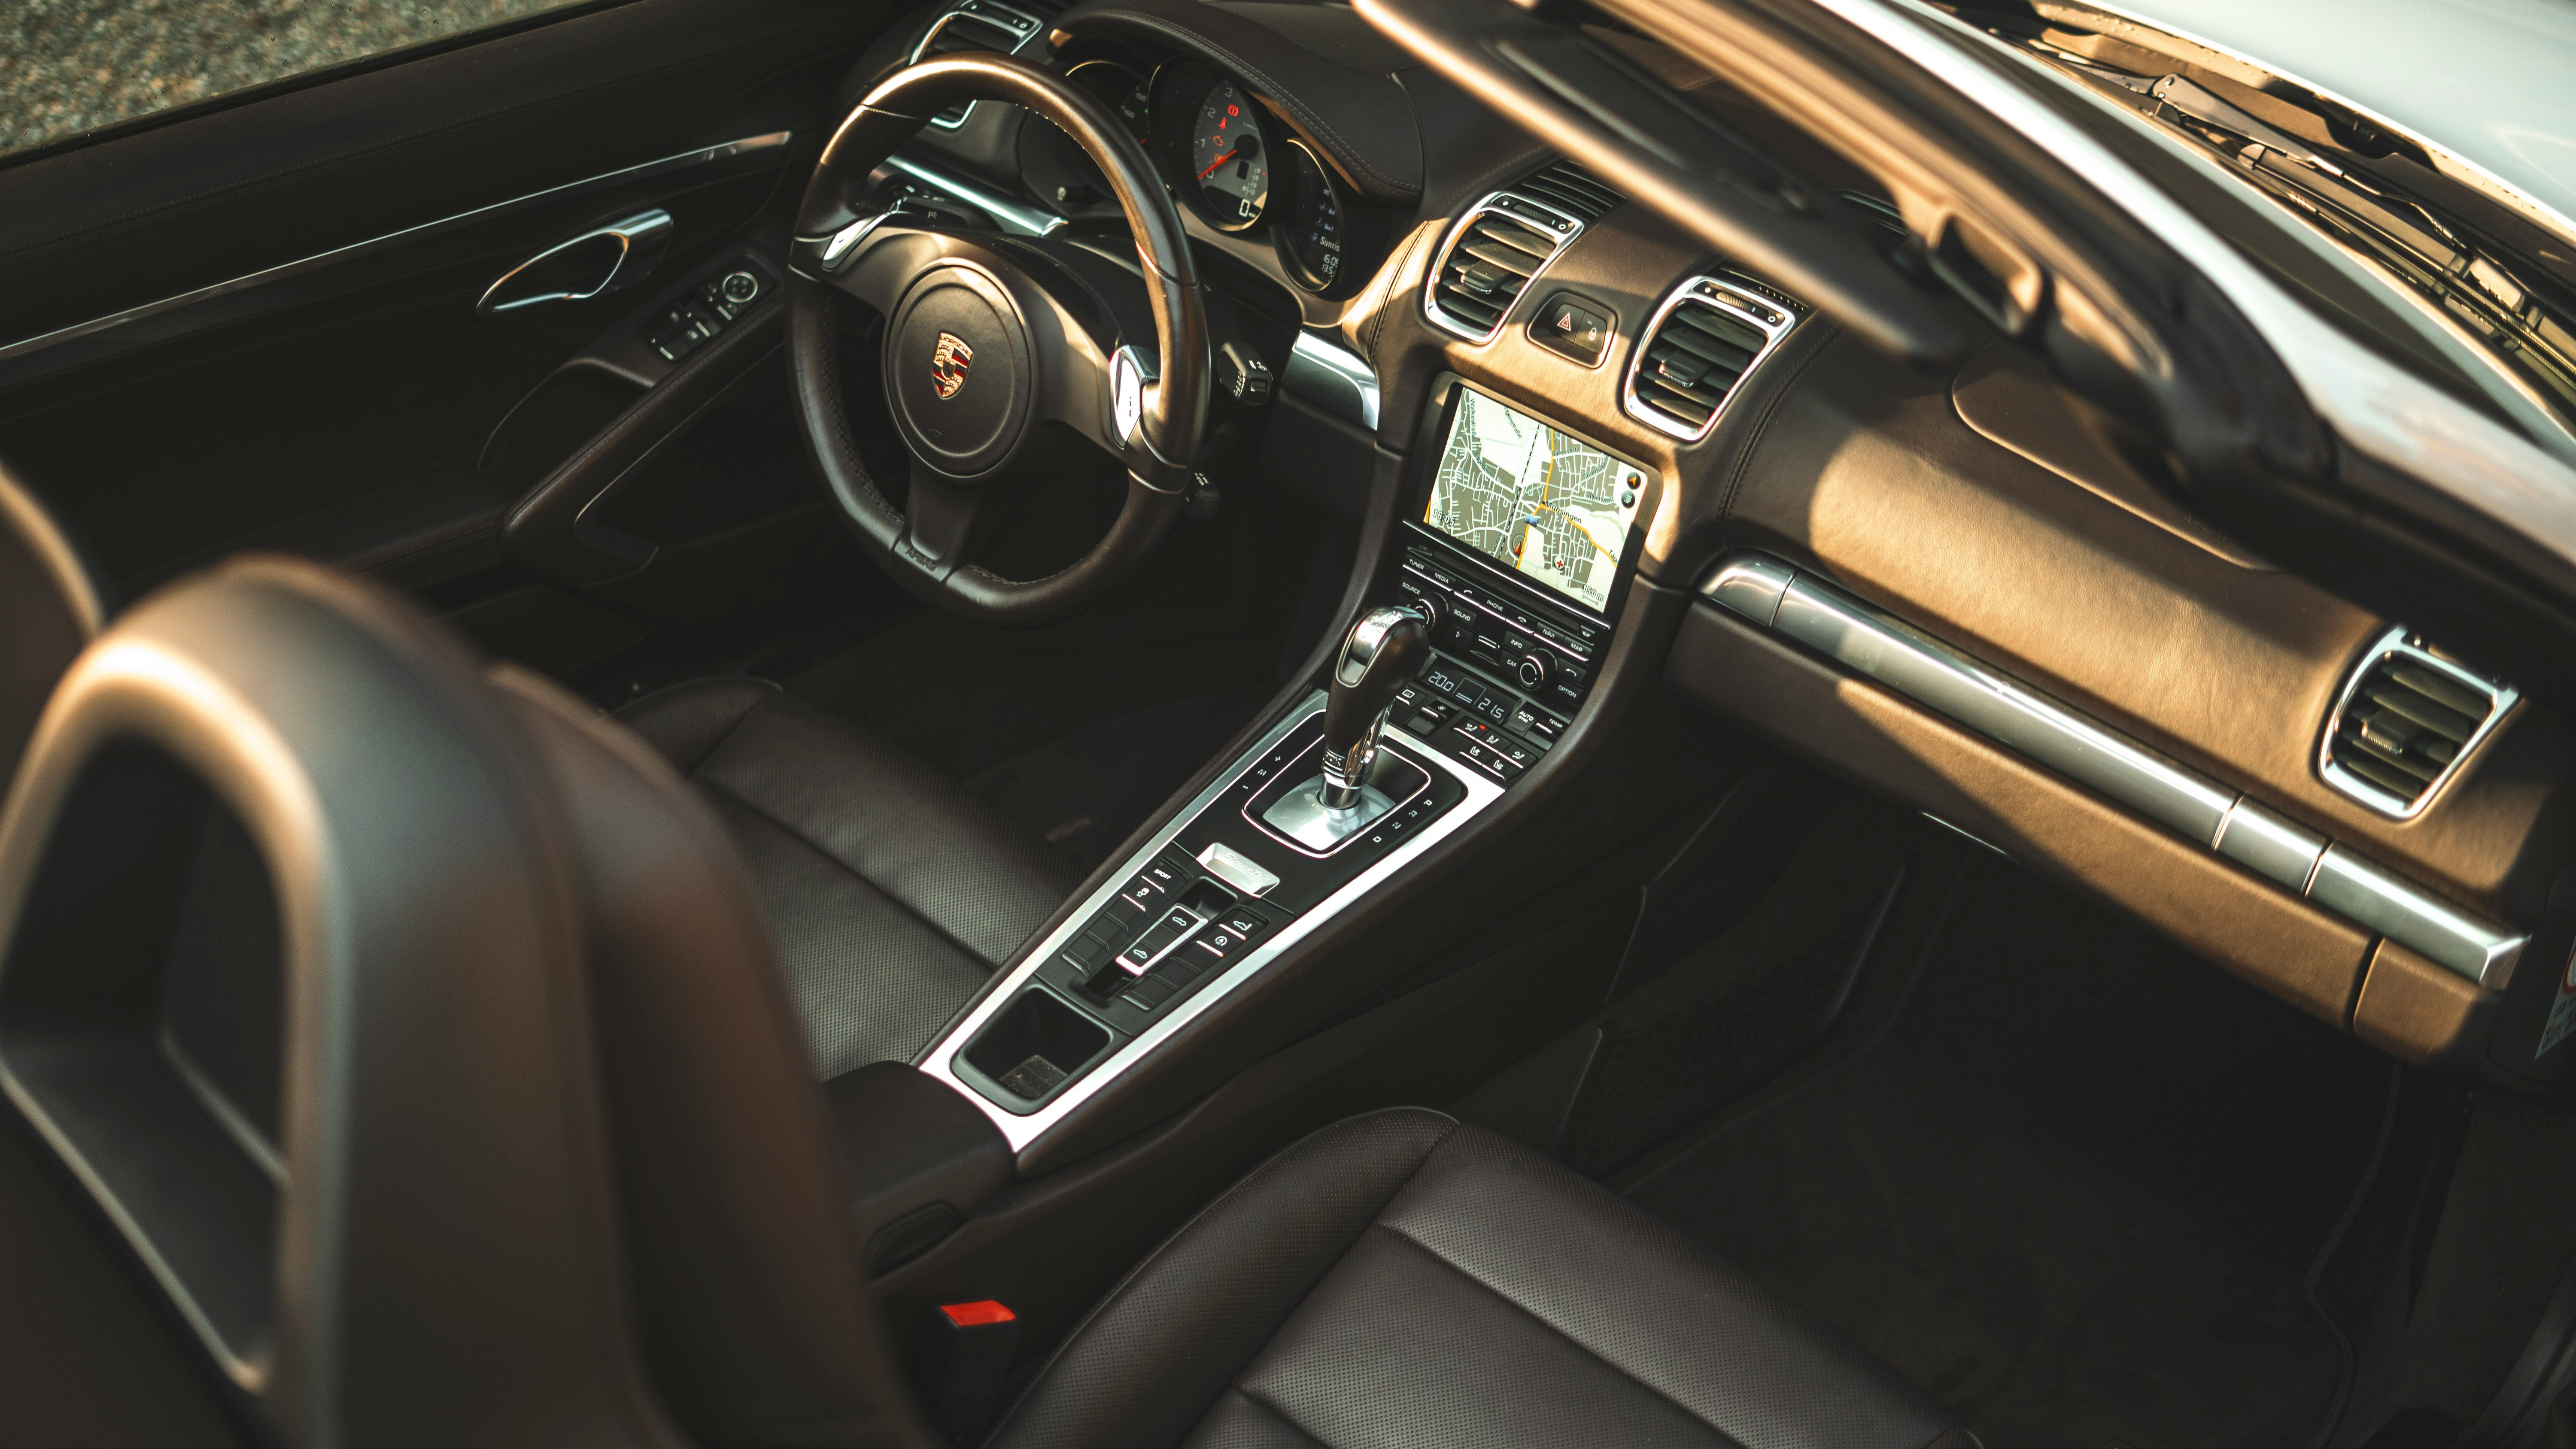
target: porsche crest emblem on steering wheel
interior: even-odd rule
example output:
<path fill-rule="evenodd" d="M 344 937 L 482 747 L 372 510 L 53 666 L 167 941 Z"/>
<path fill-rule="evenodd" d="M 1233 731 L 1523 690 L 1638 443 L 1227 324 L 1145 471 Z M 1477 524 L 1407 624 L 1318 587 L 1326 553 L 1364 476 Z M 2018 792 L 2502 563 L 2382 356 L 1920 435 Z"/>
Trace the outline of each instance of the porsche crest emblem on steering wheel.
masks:
<path fill-rule="evenodd" d="M 943 331 L 938 334 L 930 369 L 936 396 L 943 401 L 954 397 L 966 382 L 973 355 L 971 347 L 962 339 L 951 333 Z"/>

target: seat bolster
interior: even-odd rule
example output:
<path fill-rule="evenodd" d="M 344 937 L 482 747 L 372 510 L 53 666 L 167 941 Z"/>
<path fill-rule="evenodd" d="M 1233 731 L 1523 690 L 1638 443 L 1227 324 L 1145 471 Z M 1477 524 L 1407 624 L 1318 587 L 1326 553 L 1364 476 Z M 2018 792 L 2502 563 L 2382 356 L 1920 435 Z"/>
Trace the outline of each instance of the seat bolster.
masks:
<path fill-rule="evenodd" d="M 505 665 L 494 679 L 542 751 L 575 832 L 590 947 L 591 986 L 637 1293 L 636 1318 L 661 1395 L 701 1442 L 736 1449 L 927 1449 L 930 1445 L 863 1288 L 858 1238 L 824 1100 L 810 1080 L 797 1022 L 781 988 L 753 892 L 726 833 L 705 804 L 652 749 L 543 680 Z"/>
<path fill-rule="evenodd" d="M 1762 1285 L 1670 1227 L 1569 1169 L 1490 1132 L 1466 1126 L 1448 1136 L 1377 1222 L 1746 1449 L 1923 1449 L 1952 1428 L 1956 1419 L 1937 1401 L 1808 1311 Z"/>
<path fill-rule="evenodd" d="M 692 681 L 656 691 L 617 710 L 618 721 L 642 737 L 684 774 L 693 773 L 753 709 L 768 699 L 783 695 L 783 689 L 769 681 L 745 677 L 728 677 Z"/>
<path fill-rule="evenodd" d="M 1180 1444 L 1314 1287 L 1332 1271 L 1416 1171 L 1458 1126 L 1443 1114 L 1409 1107 L 1373 1113 L 1330 1126 L 1283 1151 L 1213 1203 L 1129 1275 L 1073 1334 L 988 1442 L 989 1449 L 1066 1449 L 1073 1445 L 1161 1449 Z"/>

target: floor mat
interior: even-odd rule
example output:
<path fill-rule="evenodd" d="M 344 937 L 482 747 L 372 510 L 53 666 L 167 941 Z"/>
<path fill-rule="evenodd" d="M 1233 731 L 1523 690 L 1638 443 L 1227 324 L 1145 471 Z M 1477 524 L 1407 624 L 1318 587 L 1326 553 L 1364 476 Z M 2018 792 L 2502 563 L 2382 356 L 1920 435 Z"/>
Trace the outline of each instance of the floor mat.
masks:
<path fill-rule="evenodd" d="M 1247 722 L 1269 695 L 1267 686 L 1254 687 L 1183 700 L 1130 714 L 1041 747 L 971 777 L 965 784 L 1038 832 L 1068 858 L 1087 870 L 1098 865 Z"/>
<path fill-rule="evenodd" d="M 2306 1295 L 2307 1273 L 2369 1169 L 2393 1068 L 2385 1059 L 2163 943 L 2000 863 L 1975 866 L 1906 1006 L 1871 1048 L 1841 1066 L 1747 1110 L 1628 1190 L 1635 1199 L 1832 1321 L 1967 1417 L 1989 1449 L 2192 1449 L 2208 1445 L 2302 1449 L 2328 1424 L 2346 1382 L 2346 1348 Z"/>

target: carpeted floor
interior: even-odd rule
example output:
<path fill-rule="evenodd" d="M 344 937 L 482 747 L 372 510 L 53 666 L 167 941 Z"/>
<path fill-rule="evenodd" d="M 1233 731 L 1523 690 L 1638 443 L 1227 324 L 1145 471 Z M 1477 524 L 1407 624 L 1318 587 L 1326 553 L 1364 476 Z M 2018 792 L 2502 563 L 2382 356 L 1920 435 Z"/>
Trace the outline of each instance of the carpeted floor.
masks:
<path fill-rule="evenodd" d="M 1975 865 L 1907 1003 L 1869 1051 L 1749 1109 L 1630 1189 L 1636 1199 L 1833 1321 L 1968 1417 L 1989 1449 L 2301 1449 L 2328 1423 L 2348 1374 L 2344 1343 L 2307 1297 L 2307 1275 L 2368 1170 L 2393 1068 L 2385 1059 L 2133 928 L 1997 862 Z"/>

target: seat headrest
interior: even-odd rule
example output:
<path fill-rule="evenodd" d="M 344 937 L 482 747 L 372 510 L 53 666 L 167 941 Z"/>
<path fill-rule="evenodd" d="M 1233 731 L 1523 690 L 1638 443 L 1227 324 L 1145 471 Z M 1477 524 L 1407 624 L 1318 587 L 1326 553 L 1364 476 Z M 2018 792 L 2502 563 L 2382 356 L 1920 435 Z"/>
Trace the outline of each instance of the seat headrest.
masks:
<path fill-rule="evenodd" d="M 0 630 L 0 784 L 12 773 L 46 700 L 65 668 L 105 623 L 110 593 L 71 533 L 29 488 L 0 466 L 0 619 L 7 622 Z"/>
<path fill-rule="evenodd" d="M 710 1443 L 925 1444 L 862 1293 L 823 1117 L 748 888 L 719 831 L 657 760 L 544 684 L 513 675 L 498 689 L 462 645 L 390 591 L 293 560 L 253 558 L 169 586 L 120 616 L 72 665 L 43 716 L 0 818 L 0 1084 L 126 1238 L 249 1407 L 284 1444 L 441 1440 L 680 1443 L 667 1412 Z"/>

